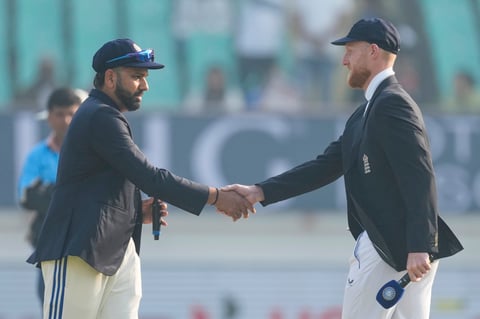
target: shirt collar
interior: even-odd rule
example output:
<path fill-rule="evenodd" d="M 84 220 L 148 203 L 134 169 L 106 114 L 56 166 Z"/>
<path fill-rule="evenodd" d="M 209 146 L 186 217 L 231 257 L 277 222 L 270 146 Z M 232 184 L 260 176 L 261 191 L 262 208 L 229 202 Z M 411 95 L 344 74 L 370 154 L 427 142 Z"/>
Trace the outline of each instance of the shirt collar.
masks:
<path fill-rule="evenodd" d="M 370 83 L 369 84 L 364 94 L 365 97 L 367 101 L 370 101 L 375 91 L 382 81 L 391 76 L 395 74 L 392 67 L 390 67 L 380 72 L 376 75 L 374 77 Z"/>
<path fill-rule="evenodd" d="M 96 98 L 100 100 L 106 104 L 111 106 L 117 109 L 118 110 L 120 110 L 119 106 L 115 103 L 115 101 L 102 91 L 98 89 L 92 89 L 89 95 Z"/>

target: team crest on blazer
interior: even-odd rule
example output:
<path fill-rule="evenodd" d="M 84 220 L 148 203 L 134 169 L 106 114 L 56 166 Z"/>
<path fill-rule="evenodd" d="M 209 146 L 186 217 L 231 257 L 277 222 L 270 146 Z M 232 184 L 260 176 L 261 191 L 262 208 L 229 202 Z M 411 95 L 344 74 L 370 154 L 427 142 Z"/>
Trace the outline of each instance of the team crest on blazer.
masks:
<path fill-rule="evenodd" d="M 363 158 L 364 173 L 367 174 L 371 173 L 371 169 L 368 157 L 366 154 L 364 154 L 362 160 Z"/>

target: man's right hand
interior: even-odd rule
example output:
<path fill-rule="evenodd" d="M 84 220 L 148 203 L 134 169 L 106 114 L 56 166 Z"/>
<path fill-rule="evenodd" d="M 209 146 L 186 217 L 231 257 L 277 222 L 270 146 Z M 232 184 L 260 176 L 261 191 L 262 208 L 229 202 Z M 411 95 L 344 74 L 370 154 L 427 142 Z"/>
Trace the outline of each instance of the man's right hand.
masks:
<path fill-rule="evenodd" d="M 222 191 L 233 191 L 241 195 L 247 199 L 250 203 L 252 205 L 254 205 L 258 202 L 260 202 L 264 200 L 264 194 L 262 189 L 260 186 L 254 185 L 230 184 L 232 185 L 228 185 L 221 188 Z"/>
<path fill-rule="evenodd" d="M 239 193 L 226 191 L 218 190 L 218 198 L 215 204 L 217 211 L 231 217 L 235 221 L 239 219 L 243 216 L 244 218 L 248 218 L 250 212 L 255 214 L 255 209 L 251 203 L 243 196 Z"/>

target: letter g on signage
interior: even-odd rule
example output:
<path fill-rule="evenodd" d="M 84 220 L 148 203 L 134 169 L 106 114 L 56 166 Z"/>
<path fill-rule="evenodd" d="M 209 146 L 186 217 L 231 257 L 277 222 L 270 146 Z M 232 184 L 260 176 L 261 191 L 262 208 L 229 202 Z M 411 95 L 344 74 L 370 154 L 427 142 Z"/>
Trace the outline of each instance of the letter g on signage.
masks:
<path fill-rule="evenodd" d="M 191 165 L 193 174 L 195 179 L 211 185 L 225 185 L 235 181 L 227 181 L 222 168 L 221 158 L 225 147 L 233 137 L 244 132 L 249 132 L 256 131 L 263 134 L 267 134 L 272 138 L 279 141 L 286 138 L 291 132 L 291 127 L 285 119 L 270 115 L 259 115 L 254 115 L 223 117 L 216 119 L 207 126 L 198 137 L 194 143 L 192 154 L 192 161 Z M 249 149 L 247 144 L 244 151 L 248 154 L 253 154 L 253 150 Z M 275 162 L 281 162 L 281 159 L 270 159 Z"/>

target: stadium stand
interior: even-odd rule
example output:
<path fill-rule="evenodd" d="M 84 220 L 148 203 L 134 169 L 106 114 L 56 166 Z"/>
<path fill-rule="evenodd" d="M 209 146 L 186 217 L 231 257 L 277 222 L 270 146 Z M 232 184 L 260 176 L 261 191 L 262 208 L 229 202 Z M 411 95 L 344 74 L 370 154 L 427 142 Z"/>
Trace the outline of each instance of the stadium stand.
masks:
<path fill-rule="evenodd" d="M 88 88 L 92 86 L 94 72 L 91 67 L 92 57 L 95 51 L 105 42 L 116 36 L 116 32 L 114 22 L 114 17 L 115 11 L 111 9 L 115 0 L 106 0 L 104 1 L 96 1 L 94 5 L 92 1 L 74 1 L 72 14 L 74 22 L 73 26 L 74 42 L 74 46 L 75 76 L 73 86 L 77 87 Z M 97 9 L 92 10 L 92 6 Z M 91 23 L 92 19 L 96 23 Z"/>
<path fill-rule="evenodd" d="M 191 84 L 191 88 L 195 90 L 203 91 L 205 82 L 204 80 L 209 67 L 213 65 L 222 67 L 228 78 L 227 83 L 236 84 L 237 80 L 235 69 L 235 60 L 232 43 L 232 38 L 228 35 L 218 35 L 198 34 L 193 36 L 188 42 L 187 47 L 187 60 L 189 64 L 189 81 Z"/>
<path fill-rule="evenodd" d="M 43 57 L 48 56 L 55 60 L 57 78 L 60 80 L 66 77 L 62 73 L 65 68 L 62 67 L 65 59 L 61 40 L 62 38 L 61 10 L 56 1 L 52 0 L 33 1 L 21 0 L 17 2 L 17 28 L 18 36 L 17 59 L 19 87 L 24 88 L 28 88 L 35 80 L 36 75 L 35 71 L 38 69 L 38 65 Z"/>
<path fill-rule="evenodd" d="M 0 86 L 0 110 L 2 110 L 6 105 L 10 98 L 10 86 L 11 82 L 8 75 L 8 69 L 7 65 L 8 57 L 8 43 L 5 41 L 0 41 L 0 57 L 2 57 L 0 60 L 0 69 L 5 70 L 0 73 L 0 82 L 5 84 Z M 7 14 L 6 10 L 0 10 L 0 21 L 7 21 Z M 6 32 L 8 32 L 6 27 L 0 29 L 0 36 L 3 40 L 7 38 Z"/>
<path fill-rule="evenodd" d="M 138 44 L 144 48 L 151 47 L 155 49 L 155 59 L 166 66 L 161 72 L 151 72 L 149 78 L 150 91 L 144 97 L 143 104 L 144 110 L 155 108 L 155 110 L 163 110 L 167 111 L 176 108 L 181 99 L 178 84 L 179 79 L 177 69 L 177 63 L 173 41 L 171 34 L 170 16 L 171 6 L 171 1 L 159 1 L 151 0 L 142 2 L 142 5 L 138 5 L 138 1 L 132 0 L 127 0 L 127 4 L 129 37 L 135 40 Z"/>
<path fill-rule="evenodd" d="M 426 33 L 430 35 L 432 49 L 431 53 L 435 63 L 439 88 L 443 98 L 452 93 L 452 79 L 455 73 L 459 69 L 470 69 L 476 76 L 476 80 L 480 81 L 480 46 L 480 37 L 475 22 L 475 14 L 472 7 L 472 1 L 427 0 L 419 1 L 423 14 L 425 23 Z"/>

